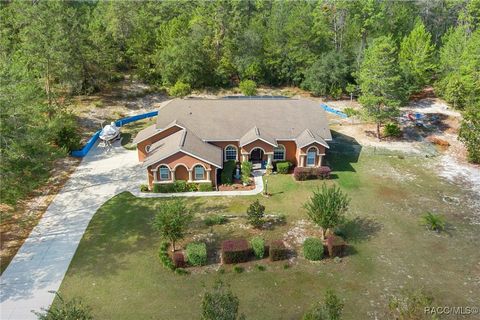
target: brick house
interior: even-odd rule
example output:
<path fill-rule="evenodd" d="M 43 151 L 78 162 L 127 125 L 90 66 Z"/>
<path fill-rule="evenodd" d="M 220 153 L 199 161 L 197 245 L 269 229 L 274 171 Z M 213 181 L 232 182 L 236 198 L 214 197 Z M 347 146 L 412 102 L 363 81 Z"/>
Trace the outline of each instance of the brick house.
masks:
<path fill-rule="evenodd" d="M 278 161 L 289 161 L 295 166 L 321 166 L 325 154 L 325 150 L 329 148 L 327 141 L 331 141 L 331 136 L 325 111 L 315 102 L 307 100 L 279 98 L 275 99 L 249 98 L 225 99 L 174 99 L 162 106 L 159 111 L 156 123 L 139 132 L 134 141 L 137 145 L 139 159 L 147 170 L 149 187 L 155 183 L 170 183 L 176 180 L 185 180 L 191 182 L 211 182 L 215 187 L 218 183 L 217 179 L 225 161 L 234 160 L 239 162 L 250 161 L 271 166 Z"/>

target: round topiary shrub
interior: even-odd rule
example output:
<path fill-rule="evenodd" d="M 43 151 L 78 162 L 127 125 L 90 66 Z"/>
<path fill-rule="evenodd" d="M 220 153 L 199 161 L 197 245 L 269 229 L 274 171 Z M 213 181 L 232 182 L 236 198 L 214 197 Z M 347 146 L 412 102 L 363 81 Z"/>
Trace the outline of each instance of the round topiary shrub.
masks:
<path fill-rule="evenodd" d="M 320 260 L 323 258 L 324 254 L 324 249 L 323 244 L 321 240 L 317 238 L 308 238 L 303 242 L 303 247 L 304 257 L 309 260 L 316 261 Z"/>

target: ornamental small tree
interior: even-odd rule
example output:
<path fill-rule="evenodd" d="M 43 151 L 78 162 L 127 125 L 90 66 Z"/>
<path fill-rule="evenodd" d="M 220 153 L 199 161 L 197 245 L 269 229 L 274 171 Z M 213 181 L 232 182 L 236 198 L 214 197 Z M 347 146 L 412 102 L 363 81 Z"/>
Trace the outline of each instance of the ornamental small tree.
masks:
<path fill-rule="evenodd" d="M 336 186 L 328 187 L 324 183 L 321 189 L 315 190 L 310 198 L 304 206 L 310 219 L 315 223 L 322 228 L 321 232 L 322 240 L 325 240 L 325 231 L 336 226 L 342 222 L 344 218 L 344 213 L 347 211 L 350 201 L 349 197 Z"/>
<path fill-rule="evenodd" d="M 202 305 L 202 320 L 231 320 L 242 319 L 243 317 L 238 315 L 239 299 L 233 294 L 231 290 L 227 287 L 219 280 L 215 285 L 212 291 L 206 292 L 203 298 Z"/>
<path fill-rule="evenodd" d="M 247 210 L 247 214 L 249 223 L 256 228 L 260 228 L 263 225 L 264 221 L 264 214 L 265 208 L 266 207 L 261 204 L 260 203 L 258 199 L 253 202 L 252 202 Z"/>
<path fill-rule="evenodd" d="M 162 204 L 158 213 L 157 213 L 153 222 L 154 227 L 157 229 L 162 237 L 170 242 L 172 246 L 172 251 L 175 251 L 175 243 L 184 237 L 185 231 L 189 223 L 191 222 L 193 215 L 182 200 L 177 199 L 168 201 Z"/>

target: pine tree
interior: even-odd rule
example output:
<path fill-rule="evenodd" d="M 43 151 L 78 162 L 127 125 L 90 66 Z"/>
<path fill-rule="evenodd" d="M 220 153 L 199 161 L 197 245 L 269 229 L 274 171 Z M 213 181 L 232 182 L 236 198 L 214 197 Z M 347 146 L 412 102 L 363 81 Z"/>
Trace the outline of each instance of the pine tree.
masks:
<path fill-rule="evenodd" d="M 402 102 L 401 89 L 401 78 L 398 68 L 397 50 L 393 40 L 390 36 L 382 36 L 374 40 L 371 46 L 366 50 L 364 59 L 361 65 L 358 77 L 358 81 L 361 91 L 360 102 L 363 106 L 368 116 L 372 118 L 377 125 L 377 136 L 380 140 L 380 125 L 398 114 L 398 108 Z"/>
<path fill-rule="evenodd" d="M 435 65 L 433 62 L 434 46 L 431 42 L 431 34 L 426 30 L 424 25 L 421 21 L 417 21 L 416 25 L 409 35 L 404 38 L 400 46 L 399 59 L 399 63 L 405 83 L 406 90 L 409 94 L 420 90 L 428 83 L 431 78 Z"/>

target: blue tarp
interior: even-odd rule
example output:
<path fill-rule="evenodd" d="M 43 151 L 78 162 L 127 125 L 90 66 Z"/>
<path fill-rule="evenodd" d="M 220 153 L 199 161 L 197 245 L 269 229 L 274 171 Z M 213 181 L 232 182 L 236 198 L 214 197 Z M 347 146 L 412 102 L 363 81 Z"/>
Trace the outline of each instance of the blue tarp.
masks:
<path fill-rule="evenodd" d="M 94 146 L 98 139 L 100 134 L 101 130 L 99 130 L 91 137 L 83 148 L 79 150 L 75 150 L 71 152 L 71 155 L 75 157 L 82 157 L 86 156 L 92 147 Z M 154 111 L 147 113 L 143 114 L 124 118 L 115 121 L 115 125 L 118 127 L 122 127 L 124 125 L 129 123 L 147 118 L 153 117 L 158 115 L 158 111 Z"/>
<path fill-rule="evenodd" d="M 341 117 L 342 118 L 348 118 L 348 116 L 346 114 L 342 112 L 332 108 L 325 104 L 321 104 L 321 107 L 326 111 L 337 115 Z"/>

